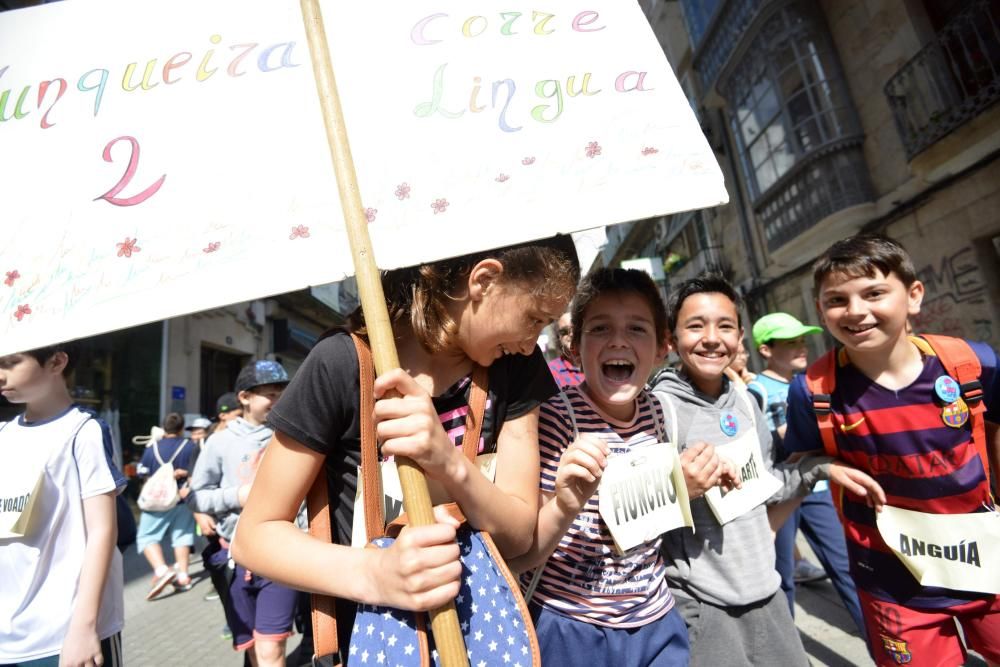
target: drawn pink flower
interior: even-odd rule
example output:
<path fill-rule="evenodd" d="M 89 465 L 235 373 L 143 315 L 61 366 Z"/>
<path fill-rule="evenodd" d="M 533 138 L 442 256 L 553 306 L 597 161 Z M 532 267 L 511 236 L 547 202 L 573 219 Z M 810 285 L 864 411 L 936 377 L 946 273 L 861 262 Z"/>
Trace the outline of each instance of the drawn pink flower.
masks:
<path fill-rule="evenodd" d="M 14 316 L 20 323 L 24 317 L 24 316 L 32 313 L 30 306 L 27 304 L 22 304 L 18 306 Z"/>
<path fill-rule="evenodd" d="M 434 214 L 445 213 L 448 206 L 449 206 L 449 202 L 443 198 L 439 198 L 432 203 L 431 206 L 434 210 Z"/>
<path fill-rule="evenodd" d="M 598 142 L 592 141 L 586 146 L 585 153 L 588 158 L 593 158 L 602 154 L 602 149 Z"/>
<path fill-rule="evenodd" d="M 11 271 L 6 272 L 6 278 L 4 284 L 8 286 L 13 286 L 14 281 L 21 277 L 18 271 L 16 269 Z"/>
<path fill-rule="evenodd" d="M 660 151 L 657 148 L 648 146 L 643 148 L 641 152 L 643 156 L 647 156 L 656 154 Z"/>
<path fill-rule="evenodd" d="M 509 175 L 502 173 L 500 173 L 495 179 L 496 182 L 501 183 L 506 182 L 510 177 Z"/>
<path fill-rule="evenodd" d="M 291 232 L 289 238 L 290 240 L 294 240 L 297 238 L 310 238 L 309 227 L 304 225 L 299 225 L 291 228 Z"/>
<path fill-rule="evenodd" d="M 405 182 L 397 186 L 395 191 L 395 195 L 399 200 L 403 200 L 410 197 L 411 186 Z"/>
<path fill-rule="evenodd" d="M 378 211 L 377 209 L 371 208 L 370 207 L 365 209 L 365 213 L 368 223 L 372 223 L 375 221 Z"/>
<path fill-rule="evenodd" d="M 536 158 L 532 156 L 528 156 L 528 157 L 523 158 L 521 162 L 523 166 L 529 166 L 535 163 L 536 159 Z"/>
<path fill-rule="evenodd" d="M 208 253 L 212 253 L 218 250 L 221 246 L 221 242 L 210 242 L 207 247 L 203 248 L 203 252 L 207 254 Z"/>
<path fill-rule="evenodd" d="M 117 256 L 122 257 L 130 258 L 133 253 L 141 252 L 141 248 L 136 245 L 137 241 L 137 238 L 126 237 L 124 242 L 116 244 L 118 249 Z"/>

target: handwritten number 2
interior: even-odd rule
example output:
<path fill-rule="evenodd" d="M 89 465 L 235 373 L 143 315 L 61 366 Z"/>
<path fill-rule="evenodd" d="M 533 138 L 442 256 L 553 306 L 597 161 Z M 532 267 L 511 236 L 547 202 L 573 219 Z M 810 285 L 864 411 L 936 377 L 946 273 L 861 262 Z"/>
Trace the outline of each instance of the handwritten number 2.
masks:
<path fill-rule="evenodd" d="M 105 147 L 103 153 L 103 160 L 109 163 L 113 162 L 111 155 L 111 148 L 120 141 L 128 141 L 131 146 L 131 155 L 125 172 L 119 181 L 107 192 L 95 198 L 95 200 L 102 199 L 115 206 L 133 206 L 144 202 L 157 192 L 164 183 L 166 175 L 162 175 L 158 180 L 141 192 L 133 196 L 121 198 L 116 196 L 129 184 L 137 169 L 140 149 L 137 140 L 130 136 L 121 136 L 110 141 Z"/>

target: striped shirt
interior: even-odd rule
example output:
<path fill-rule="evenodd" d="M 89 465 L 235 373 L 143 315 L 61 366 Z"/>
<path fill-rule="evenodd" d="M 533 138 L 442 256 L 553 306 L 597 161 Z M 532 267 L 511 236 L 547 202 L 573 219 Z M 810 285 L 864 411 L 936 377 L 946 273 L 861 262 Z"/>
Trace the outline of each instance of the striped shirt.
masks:
<path fill-rule="evenodd" d="M 897 391 L 881 387 L 850 364 L 837 367 L 832 409 L 839 458 L 873 476 L 884 489 L 889 506 L 933 514 L 971 513 L 984 510 L 990 502 L 988 477 L 971 438 L 971 420 L 960 428 L 951 428 L 942 421 L 942 403 L 935 395 L 935 380 L 947 374 L 938 357 L 925 356 L 923 370 L 913 383 Z M 885 543 L 877 528 L 874 511 L 859 497 L 844 491 L 842 498 L 842 516 L 852 572 L 858 587 L 881 599 L 917 608 L 946 608 L 984 597 L 980 594 L 921 586 Z M 804 376 L 794 379 L 789 396 L 788 423 L 785 445 L 788 452 L 816 450 L 823 447 Z M 984 368 L 981 376 L 988 421 L 996 421 L 997 355 L 985 345 L 972 344 Z"/>
<path fill-rule="evenodd" d="M 664 561 L 660 553 L 661 538 L 642 544 L 621 555 L 617 553 L 611 534 L 599 514 L 598 490 L 575 519 L 546 564 L 533 600 L 555 611 L 593 624 L 623 628 L 640 626 L 660 618 L 672 609 L 674 602 L 666 581 Z M 627 452 L 631 446 L 658 441 L 663 418 L 661 405 L 645 392 L 638 397 L 635 417 L 627 424 L 603 415 L 577 386 L 564 390 L 574 411 L 579 432 L 598 434 L 610 444 L 612 454 Z M 539 428 L 541 468 L 540 490 L 547 493 L 554 493 L 557 469 L 563 452 L 574 440 L 572 422 L 562 399 L 557 396 L 542 405 Z M 531 579 L 531 572 L 524 574 L 525 584 Z"/>

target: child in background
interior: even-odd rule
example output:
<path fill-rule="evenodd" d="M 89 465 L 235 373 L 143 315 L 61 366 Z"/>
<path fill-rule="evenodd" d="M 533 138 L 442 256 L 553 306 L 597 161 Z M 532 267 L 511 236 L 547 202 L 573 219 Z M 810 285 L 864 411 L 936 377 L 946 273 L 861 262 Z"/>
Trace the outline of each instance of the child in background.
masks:
<path fill-rule="evenodd" d="M 664 441 L 662 407 L 644 388 L 651 371 L 665 356 L 666 313 L 656 285 L 646 273 L 636 270 L 600 269 L 585 277 L 572 304 L 572 347 L 582 362 L 585 381 L 543 404 L 540 417 L 541 501 L 534 543 L 528 553 L 510 563 L 514 572 L 543 567 L 529 606 L 537 628 L 542 664 L 551 667 L 587 664 L 645 666 L 688 665 L 688 632 L 676 609 L 667 581 L 660 536 L 620 553 L 599 510 L 599 487 L 609 454 L 625 454 L 636 446 Z M 534 578 L 530 571 L 521 578 L 526 585 Z"/>
<path fill-rule="evenodd" d="M 748 363 L 749 365 L 750 356 L 741 338 L 738 349 L 737 354 L 730 366 L 730 367 L 739 377 L 743 383 L 748 385 L 756 379 L 757 375 L 749 370 Z"/>
<path fill-rule="evenodd" d="M 780 579 L 776 571 L 773 538 L 764 503 L 748 508 L 722 526 L 703 497 L 690 502 L 695 531 L 681 529 L 667 534 L 664 541 L 668 578 L 691 635 L 691 666 L 715 667 L 754 664 L 792 666 L 809 664 L 783 595 L 779 595 Z M 728 443 L 746 442 L 745 436 L 756 440 L 765 469 L 781 481 L 781 488 L 766 502 L 773 503 L 804 495 L 814 478 L 803 479 L 796 466 L 772 466 L 770 431 L 756 403 L 748 397 L 741 381 L 732 382 L 725 373 L 736 354 L 743 331 L 739 318 L 740 300 L 732 286 L 721 277 L 706 274 L 679 284 L 668 307 L 668 339 L 682 362 L 679 372 L 665 371 L 654 380 L 654 390 L 675 407 L 680 449 L 702 441 L 714 443 L 723 457 Z"/>
<path fill-rule="evenodd" d="M 776 567 L 793 616 L 796 584 L 800 579 L 830 578 L 861 636 L 866 634 L 856 591 L 850 575 L 846 547 L 827 482 L 820 481 L 778 530 L 775 537 Z M 767 364 L 767 368 L 748 384 L 748 389 L 754 394 L 765 415 L 775 443 L 776 464 L 788 458 L 782 445 L 786 429 L 786 412 L 789 387 L 794 376 L 804 371 L 809 363 L 805 336 L 822 332 L 821 327 L 807 326 L 788 313 L 771 313 L 760 318 L 753 326 L 754 343 Z M 796 537 L 800 527 L 823 566 L 818 568 L 807 560 L 797 558 Z"/>
<path fill-rule="evenodd" d="M 850 563 L 866 624 L 870 651 L 879 665 L 908 664 L 914 667 L 965 664 L 966 652 L 955 626 L 960 623 L 966 642 L 994 665 L 1000 664 L 1000 595 L 922 586 L 880 535 L 872 505 L 884 504 L 929 515 L 982 514 L 984 521 L 995 521 L 995 507 L 990 492 L 990 466 L 996 475 L 1000 447 L 995 435 L 1000 416 L 997 355 L 987 344 L 942 338 L 940 351 L 907 335 L 908 319 L 919 314 L 924 291 L 907 252 L 898 242 L 881 235 L 859 235 L 835 243 L 814 263 L 814 287 L 820 320 L 842 347 L 832 356 L 818 360 L 808 372 L 836 381 L 825 406 L 814 406 L 814 395 L 801 374 L 793 380 L 789 394 L 785 448 L 791 452 L 813 452 L 824 445 L 815 410 L 821 408 L 837 428 L 830 430 L 836 455 L 872 475 L 886 492 L 877 504 L 848 486 L 838 496 L 840 517 L 844 527 Z M 948 375 L 943 358 L 958 353 L 966 357 L 962 365 L 980 367 L 978 380 L 959 380 Z M 980 457 L 974 432 L 984 424 L 988 438 L 981 444 L 987 461 Z"/>
<path fill-rule="evenodd" d="M 259 359 L 241 369 L 235 384 L 236 396 L 242 407 L 242 416 L 228 422 L 226 429 L 211 435 L 192 475 L 192 504 L 197 511 L 217 517 L 215 528 L 222 548 L 227 550 L 235 535 L 242 510 L 267 444 L 274 432 L 264 422 L 289 381 L 287 373 L 280 363 Z M 252 652 L 251 662 L 259 667 L 285 664 L 285 643 L 292 632 L 298 596 L 297 592 L 249 570 L 237 561 L 227 598 L 223 600 L 235 650 Z M 218 551 L 210 557 L 217 563 L 227 557 L 227 551 Z"/>
<path fill-rule="evenodd" d="M 190 507 L 184 502 L 189 492 L 188 478 L 197 448 L 197 444 L 182 436 L 184 417 L 178 413 L 169 413 L 163 421 L 164 436 L 160 440 L 153 440 L 144 452 L 137 469 L 137 475 L 142 478 L 150 478 L 159 469 L 163 462 L 170 462 L 174 469 L 174 477 L 177 481 L 180 500 L 173 508 L 163 511 L 142 511 L 140 518 L 136 543 L 137 551 L 143 554 L 154 571 L 152 585 L 145 599 L 151 600 L 158 596 L 168 584 L 172 583 L 178 592 L 189 591 L 193 584 L 188 573 L 190 556 L 194 542 L 195 524 Z M 174 567 L 170 568 L 166 564 L 161 544 L 168 535 L 175 559 Z"/>
<path fill-rule="evenodd" d="M 583 374 L 573 357 L 572 346 L 573 333 L 571 313 L 567 312 L 561 315 L 554 326 L 557 336 L 558 356 L 547 364 L 560 389 L 571 386 L 575 386 L 583 381 Z"/>
<path fill-rule="evenodd" d="M 529 549 L 537 513 L 538 447 L 537 434 L 538 406 L 558 391 L 536 342 L 541 330 L 563 312 L 574 289 L 579 270 L 570 237 L 550 239 L 386 273 L 383 282 L 401 367 L 375 380 L 375 417 L 383 456 L 409 456 L 425 470 L 433 497 L 456 500 L 472 526 L 489 532 L 507 559 Z M 268 420 L 277 430 L 257 476 L 233 549 L 237 562 L 295 588 L 338 597 L 339 646 L 348 647 L 356 601 L 414 610 L 429 610 L 456 598 L 461 571 L 455 526 L 438 513 L 439 524 L 407 527 L 388 549 L 350 549 L 360 450 L 359 367 L 356 349 L 347 333 L 337 332 L 323 339 L 311 352 Z M 471 372 L 477 364 L 489 370 L 488 401 L 478 453 L 496 453 L 496 478 L 492 482 L 462 454 L 461 443 L 467 411 Z M 330 508 L 334 545 L 297 531 L 291 522 L 317 474 L 325 474 L 331 491 Z M 363 332 L 360 313 L 354 314 L 352 329 Z M 322 571 L 350 574 L 346 576 L 316 577 Z"/>
<path fill-rule="evenodd" d="M 75 361 L 72 346 L 53 346 L 29 352 L 0 357 L 0 392 L 11 403 L 26 405 L 24 413 L 12 421 L 0 425 L 0 460 L 5 480 L 24 480 L 35 499 L 27 529 L 21 534 L 7 534 L 0 537 L 0 663 L 40 667 L 86 664 L 121 665 L 121 632 L 124 620 L 122 559 L 116 545 L 115 498 L 127 482 L 111 461 L 110 431 L 102 421 L 73 404 L 65 382 Z"/>

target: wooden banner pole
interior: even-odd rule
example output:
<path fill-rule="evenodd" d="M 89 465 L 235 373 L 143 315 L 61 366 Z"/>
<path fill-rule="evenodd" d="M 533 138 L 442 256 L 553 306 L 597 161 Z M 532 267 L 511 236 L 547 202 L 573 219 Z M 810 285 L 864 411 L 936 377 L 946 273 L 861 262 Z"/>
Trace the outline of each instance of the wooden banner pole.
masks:
<path fill-rule="evenodd" d="M 377 375 L 399 367 L 399 363 L 378 269 L 376 265 L 367 228 L 368 222 L 363 207 L 331 61 L 323 22 L 318 0 L 300 0 L 305 29 L 309 44 L 317 87 L 353 258 L 359 293 L 375 364 Z M 432 631 L 443 667 L 468 667 L 467 655 L 454 604 L 450 603 L 445 607 L 431 611 Z M 412 525 L 427 525 L 435 522 L 426 480 L 421 470 L 410 460 L 399 458 L 397 464 L 404 497 L 404 508 Z"/>

